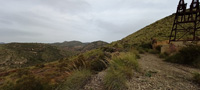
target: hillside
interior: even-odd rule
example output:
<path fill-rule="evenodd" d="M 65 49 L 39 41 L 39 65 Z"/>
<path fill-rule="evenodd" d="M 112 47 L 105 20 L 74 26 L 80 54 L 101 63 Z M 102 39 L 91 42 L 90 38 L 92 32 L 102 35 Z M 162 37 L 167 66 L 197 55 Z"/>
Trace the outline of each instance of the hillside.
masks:
<path fill-rule="evenodd" d="M 49 62 L 57 60 L 64 58 L 67 58 L 80 53 L 83 52 L 98 48 L 102 46 L 107 44 L 107 43 L 102 41 L 98 41 L 90 43 L 84 43 L 77 41 L 70 41 L 72 42 L 55 43 L 51 45 L 47 44 L 33 43 L 18 43 L 0 44 L 0 67 L 10 67 L 14 68 L 19 67 L 30 66 L 47 62 Z"/>
<path fill-rule="evenodd" d="M 3 67 L 13 67 L 13 68 L 17 67 L 21 67 L 25 66 L 34 65 L 46 62 L 49 62 L 60 59 L 64 56 L 61 55 L 60 49 L 59 51 L 57 48 L 50 45 L 45 44 L 33 43 L 10 43 L 8 44 L 0 45 L 0 66 Z"/>
<path fill-rule="evenodd" d="M 82 52 L 88 51 L 94 49 L 96 49 L 103 46 L 107 45 L 109 43 L 102 41 L 97 41 L 89 43 L 83 43 L 79 41 L 67 41 L 60 43 L 56 43 L 50 44 L 57 47 L 61 50 L 65 50 L 63 51 L 73 54 L 78 54 Z"/>
<path fill-rule="evenodd" d="M 169 40 L 169 36 L 172 28 L 173 22 L 175 15 L 173 14 L 171 15 L 166 17 L 153 23 L 154 24 L 151 24 L 132 34 L 122 39 L 120 42 L 124 42 L 125 44 L 125 42 L 133 45 L 135 44 L 148 43 L 151 41 L 151 38 L 154 38 L 158 40 L 159 41 L 165 40 Z"/>

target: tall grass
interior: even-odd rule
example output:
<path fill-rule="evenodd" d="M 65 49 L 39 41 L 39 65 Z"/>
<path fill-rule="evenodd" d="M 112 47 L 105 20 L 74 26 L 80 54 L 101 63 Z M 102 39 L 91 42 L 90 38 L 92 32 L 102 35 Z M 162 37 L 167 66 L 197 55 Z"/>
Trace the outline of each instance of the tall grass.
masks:
<path fill-rule="evenodd" d="M 92 74 L 89 70 L 83 69 L 81 70 L 76 70 L 73 72 L 72 73 L 63 84 L 59 90 L 80 90 L 87 82 L 90 78 L 90 77 Z"/>
<path fill-rule="evenodd" d="M 98 72 L 103 70 L 107 68 L 107 62 L 108 64 L 107 58 L 111 57 L 109 56 L 111 55 L 107 54 L 101 50 L 99 49 L 94 49 L 96 50 L 92 50 L 87 52 L 83 54 L 78 55 L 77 57 L 73 58 L 69 64 L 68 69 L 69 67 L 69 70 L 77 69 L 86 68 L 92 71 Z"/>
<path fill-rule="evenodd" d="M 104 84 L 106 89 L 111 90 L 122 90 L 126 89 L 127 85 L 126 86 L 126 81 L 132 77 L 135 69 L 137 72 L 139 66 L 138 65 L 138 61 L 136 59 L 136 55 L 132 53 L 128 52 L 126 53 L 122 53 L 118 56 L 113 57 L 111 61 L 110 62 L 110 67 L 108 69 L 104 79 Z"/>

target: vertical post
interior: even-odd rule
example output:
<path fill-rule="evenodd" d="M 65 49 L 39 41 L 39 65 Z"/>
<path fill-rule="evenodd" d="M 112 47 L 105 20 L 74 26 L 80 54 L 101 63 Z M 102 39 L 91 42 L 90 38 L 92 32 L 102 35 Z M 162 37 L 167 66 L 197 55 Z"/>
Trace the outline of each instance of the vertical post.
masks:
<path fill-rule="evenodd" d="M 193 37 L 193 41 L 197 40 L 196 39 L 196 36 L 197 24 L 198 23 L 194 22 L 194 28 Z"/>

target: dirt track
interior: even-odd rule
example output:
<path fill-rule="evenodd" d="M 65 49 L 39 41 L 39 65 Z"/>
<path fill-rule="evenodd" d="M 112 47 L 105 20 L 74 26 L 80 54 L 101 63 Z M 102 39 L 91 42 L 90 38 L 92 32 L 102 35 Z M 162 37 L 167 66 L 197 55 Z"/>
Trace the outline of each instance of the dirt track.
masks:
<path fill-rule="evenodd" d="M 139 63 L 142 69 L 141 72 L 143 73 L 136 73 L 133 79 L 128 82 L 129 90 L 200 90 L 200 86 L 199 86 L 191 81 L 194 72 L 200 72 L 200 70 L 176 64 L 165 62 L 161 59 L 154 55 L 150 54 L 142 54 L 141 57 L 141 59 L 139 59 Z"/>
<path fill-rule="evenodd" d="M 135 73 L 133 78 L 127 82 L 128 88 L 128 90 L 200 90 L 200 86 L 192 82 L 192 76 L 194 72 L 200 72 L 200 69 L 190 68 L 192 67 L 187 67 L 182 65 L 165 62 L 163 60 L 152 54 L 141 54 L 141 59 L 138 60 L 141 68 L 141 72 L 137 72 Z M 84 90 L 104 90 L 103 88 L 103 84 L 102 80 L 105 74 L 105 71 L 103 71 L 96 75 L 91 78 L 91 82 L 90 80 L 87 85 L 84 88 Z"/>

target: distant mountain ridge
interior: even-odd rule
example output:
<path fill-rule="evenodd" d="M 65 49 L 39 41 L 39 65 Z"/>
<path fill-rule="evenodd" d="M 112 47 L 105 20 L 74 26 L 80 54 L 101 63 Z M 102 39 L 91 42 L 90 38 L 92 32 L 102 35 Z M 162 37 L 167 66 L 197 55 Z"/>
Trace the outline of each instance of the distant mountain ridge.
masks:
<path fill-rule="evenodd" d="M 67 47 L 65 46 L 69 47 L 80 46 L 84 46 L 88 44 L 89 43 L 83 43 L 79 41 L 65 41 L 61 43 L 58 42 L 56 43 L 51 44 L 55 46 L 60 46 L 60 47 L 64 46 Z"/>
<path fill-rule="evenodd" d="M 0 44 L 6 44 L 4 42 L 0 42 Z"/>
<path fill-rule="evenodd" d="M 89 43 L 85 43 L 78 41 L 65 41 L 61 43 L 53 43 L 50 45 L 56 46 L 62 49 L 73 52 L 78 53 L 87 51 L 101 47 L 106 45 L 109 43 L 102 41 L 96 41 Z"/>

